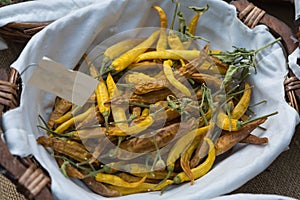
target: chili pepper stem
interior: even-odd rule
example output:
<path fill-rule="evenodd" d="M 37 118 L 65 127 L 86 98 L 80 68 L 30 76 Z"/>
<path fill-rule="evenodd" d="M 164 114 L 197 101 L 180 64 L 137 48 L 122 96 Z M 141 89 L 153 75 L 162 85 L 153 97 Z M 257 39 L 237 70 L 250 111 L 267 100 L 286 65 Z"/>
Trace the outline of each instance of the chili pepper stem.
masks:
<path fill-rule="evenodd" d="M 166 177 L 156 185 L 152 188 L 150 189 L 152 190 L 156 190 L 154 189 L 160 186 L 170 178 L 172 173 L 174 169 L 174 166 L 173 165 L 169 165 L 167 168 L 168 173 Z"/>
<path fill-rule="evenodd" d="M 77 106 L 72 110 L 71 114 L 74 116 L 82 107 L 81 106 Z"/>
<path fill-rule="evenodd" d="M 264 46 L 254 51 L 254 55 L 255 54 L 264 49 L 274 44 L 282 39 L 280 36 L 279 38 L 278 38 Z"/>
<path fill-rule="evenodd" d="M 103 111 L 103 115 L 106 129 L 107 131 L 109 128 L 109 121 L 108 123 L 109 112 L 105 111 L 104 113 Z"/>
<path fill-rule="evenodd" d="M 82 165 L 76 165 L 78 164 L 72 161 L 66 157 L 65 156 L 53 155 L 54 157 L 62 159 L 65 161 L 68 161 L 69 164 L 73 165 L 73 166 L 78 168 L 89 173 L 91 173 L 91 170 L 87 168 L 80 166 Z"/>
<path fill-rule="evenodd" d="M 110 58 L 105 56 L 104 56 L 102 60 L 102 64 L 100 70 L 100 74 L 101 76 L 105 73 L 103 73 L 105 69 L 106 64 L 110 61 Z"/>
<path fill-rule="evenodd" d="M 111 65 L 105 70 L 105 72 L 103 68 L 101 76 L 110 72 L 114 70 L 114 66 L 112 65 Z"/>
<path fill-rule="evenodd" d="M 202 108 L 200 106 L 199 110 L 202 118 L 203 118 L 205 125 L 208 125 L 208 122 L 204 112 Z"/>
<path fill-rule="evenodd" d="M 241 123 L 241 126 L 245 126 L 244 125 L 252 122 L 257 120 L 265 118 L 278 114 L 278 111 L 265 115 L 252 119 L 245 121 Z"/>
<path fill-rule="evenodd" d="M 70 161 L 65 160 L 61 166 L 60 169 L 64 176 L 68 178 L 67 172 L 66 169 L 67 165 L 71 164 L 68 162 Z"/>
<path fill-rule="evenodd" d="M 48 130 L 52 130 L 48 125 L 41 115 L 38 115 L 39 118 L 47 129 Z"/>
<path fill-rule="evenodd" d="M 171 24 L 170 29 L 173 29 L 176 17 L 178 8 L 179 8 L 180 4 L 178 0 L 176 0 L 175 5 L 176 3 L 175 7 L 172 20 Z"/>
<path fill-rule="evenodd" d="M 74 136 L 74 132 L 70 132 L 63 134 L 58 133 L 46 127 L 45 127 L 38 125 L 37 127 L 47 131 L 54 135 L 54 136 L 61 137 L 73 138 Z"/>
<path fill-rule="evenodd" d="M 264 103 L 267 103 L 267 99 L 266 101 L 265 99 L 261 101 L 251 105 L 249 105 L 249 107 L 253 107 Z"/>

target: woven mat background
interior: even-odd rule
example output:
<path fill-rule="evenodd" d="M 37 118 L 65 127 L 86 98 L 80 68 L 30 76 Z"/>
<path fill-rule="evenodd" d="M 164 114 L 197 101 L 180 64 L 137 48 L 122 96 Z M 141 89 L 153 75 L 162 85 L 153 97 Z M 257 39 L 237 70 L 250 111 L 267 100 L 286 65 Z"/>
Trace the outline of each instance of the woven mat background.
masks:
<path fill-rule="evenodd" d="M 262 173 L 232 193 L 243 193 L 266 194 L 275 194 L 293 197 L 300 200 L 300 125 L 299 125 L 291 142 L 288 150 L 284 152 Z M 19 44 L 9 43 L 9 49 L 0 51 L 0 73 L 1 77 L 7 78 L 7 74 L 10 64 L 17 58 L 24 46 Z M 24 196 L 18 193 L 15 186 L 12 182 L 2 175 L 0 170 L 0 200 L 21 200 L 25 199 Z M 284 21 L 289 25 L 293 25 L 291 18 L 294 12 L 281 12 L 285 9 L 280 5 L 275 5 L 274 9 L 271 9 L 269 13 L 275 16 L 280 15 L 278 17 Z M 263 3 L 260 7 L 268 11 L 269 7 L 265 8 Z M 282 18 L 282 14 L 286 14 L 287 15 Z M 292 7 L 288 8 L 291 11 Z"/>

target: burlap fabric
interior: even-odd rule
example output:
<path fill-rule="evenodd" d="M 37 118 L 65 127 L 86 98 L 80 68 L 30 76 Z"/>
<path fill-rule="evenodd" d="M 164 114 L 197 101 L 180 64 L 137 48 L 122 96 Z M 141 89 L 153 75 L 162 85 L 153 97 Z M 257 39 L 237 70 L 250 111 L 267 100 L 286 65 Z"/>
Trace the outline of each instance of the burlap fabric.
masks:
<path fill-rule="evenodd" d="M 25 198 L 22 194 L 18 193 L 16 187 L 11 181 L 1 174 L 0 175 L 0 199 L 3 200 L 25 200 Z"/>
<path fill-rule="evenodd" d="M 262 173 L 232 193 L 242 193 L 265 194 L 275 194 L 287 196 L 295 198 L 300 200 L 300 126 L 298 126 L 297 129 L 288 149 L 284 152 Z M 9 49 L 0 51 L 0 69 L 1 79 L 6 78 L 8 73 L 10 64 L 15 60 L 16 60 L 22 49 L 23 45 L 12 43 L 8 43 Z M 2 174 L 0 169 L 0 200 L 21 200 L 25 199 L 23 195 L 17 192 L 15 185 Z M 280 12 L 282 16 L 279 16 L 280 13 L 274 11 L 280 7 L 281 11 L 284 10 L 282 5 L 277 5 L 273 10 L 271 9 L 272 14 L 277 15 L 278 17 L 283 17 L 284 22 L 289 22 L 289 25 L 292 25 L 291 21 L 292 13 L 291 7 L 286 9 L 290 9 L 285 12 Z M 268 7 L 263 9 L 268 10 Z M 0 135 L 2 132 L 0 129 Z"/>

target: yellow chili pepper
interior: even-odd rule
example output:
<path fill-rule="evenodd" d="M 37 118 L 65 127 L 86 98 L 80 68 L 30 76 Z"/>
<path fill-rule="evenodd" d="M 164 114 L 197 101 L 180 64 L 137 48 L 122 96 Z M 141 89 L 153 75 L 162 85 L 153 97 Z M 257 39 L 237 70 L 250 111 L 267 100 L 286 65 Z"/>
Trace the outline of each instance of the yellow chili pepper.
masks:
<path fill-rule="evenodd" d="M 121 171 L 124 171 L 132 174 L 135 173 L 145 173 L 151 171 L 151 167 L 144 165 L 146 164 L 134 163 L 128 163 L 120 161 L 121 162 L 116 162 L 110 163 L 105 166 L 107 166 L 114 169 Z"/>
<path fill-rule="evenodd" d="M 207 173 L 211 168 L 214 162 L 216 157 L 216 153 L 215 149 L 214 144 L 209 138 L 204 138 L 204 140 L 208 143 L 209 147 L 209 151 L 208 156 L 204 162 L 198 166 L 192 169 L 191 170 L 192 173 L 194 178 L 197 179 L 201 177 Z M 178 184 L 190 180 L 188 176 L 184 173 L 186 172 L 181 172 L 175 176 L 173 180 L 175 184 Z"/>
<path fill-rule="evenodd" d="M 123 71 L 125 69 L 132 63 L 133 63 L 140 54 L 144 53 L 147 49 L 151 47 L 151 46 L 156 40 L 160 32 L 161 31 L 155 31 L 145 40 L 138 45 L 123 54 L 114 60 L 109 68 L 109 70 L 113 70 L 117 72 Z"/>
<path fill-rule="evenodd" d="M 155 184 L 151 183 L 143 183 L 137 187 L 135 188 L 129 188 L 113 186 L 108 186 L 109 188 L 117 191 L 122 195 L 126 195 L 138 193 L 143 192 L 157 191 L 161 190 L 167 186 L 172 184 L 173 182 L 172 180 L 168 180 L 163 183 L 163 184 L 158 187 L 154 188 Z"/>
<path fill-rule="evenodd" d="M 71 110 L 66 113 L 54 121 L 56 125 L 57 124 L 61 124 L 72 118 L 74 114 L 76 114 L 77 111 L 80 110 L 80 107 L 79 107 L 75 105 L 74 105 Z"/>
<path fill-rule="evenodd" d="M 217 116 L 217 120 L 216 125 L 220 128 L 224 130 L 231 131 L 236 131 L 242 128 L 243 122 L 236 119 L 231 118 L 227 115 L 225 113 L 221 108 Z"/>
<path fill-rule="evenodd" d="M 119 95 L 119 92 L 114 80 L 110 73 L 109 72 L 106 80 L 107 89 L 109 94 L 110 99 L 111 98 L 115 97 Z"/>
<path fill-rule="evenodd" d="M 125 110 L 122 106 L 113 105 L 111 108 L 112 115 L 115 122 L 117 122 L 116 125 L 118 127 L 121 129 L 125 129 L 128 127 L 128 123 L 126 123 L 127 118 Z M 119 95 L 119 92 L 117 87 L 110 73 L 109 73 L 106 80 L 107 87 L 110 98 L 110 99 Z"/>
<path fill-rule="evenodd" d="M 104 80 L 101 78 L 100 77 L 99 83 L 95 91 L 96 95 L 96 97 L 98 108 L 101 114 L 103 115 L 105 122 L 106 129 L 108 129 L 108 118 L 110 114 L 110 107 L 104 104 L 109 100 L 109 96 L 108 92 L 107 87 Z"/>
<path fill-rule="evenodd" d="M 143 41 L 145 39 L 141 38 L 138 38 L 134 39 L 129 39 L 121 41 L 111 46 L 106 49 L 103 55 L 102 66 L 103 69 L 107 63 L 124 53 L 129 50 L 133 48 Z"/>
<path fill-rule="evenodd" d="M 126 188 L 135 188 L 140 186 L 145 181 L 146 177 L 143 177 L 140 181 L 132 183 L 127 182 L 122 179 L 119 177 L 115 175 L 102 173 L 98 173 L 95 178 L 96 180 L 96 181 L 113 185 Z"/>
<path fill-rule="evenodd" d="M 167 167 L 167 171 L 169 172 L 167 176 L 160 184 L 164 181 L 168 179 L 173 171 L 174 170 L 175 162 L 181 155 L 182 153 L 186 151 L 188 147 L 192 142 L 194 138 L 206 133 L 209 127 L 210 126 L 204 126 L 206 127 L 199 128 L 191 131 L 186 134 L 178 139 L 171 149 L 168 155 L 166 163 Z"/>
<path fill-rule="evenodd" d="M 245 81 L 245 86 L 243 95 L 242 96 L 237 104 L 233 109 L 231 115 L 232 118 L 235 119 L 240 119 L 244 114 L 247 110 L 249 105 L 251 94 L 251 89 L 250 85 L 246 82 Z"/>
<path fill-rule="evenodd" d="M 167 47 L 167 40 L 166 29 L 168 26 L 167 18 L 166 14 L 162 8 L 158 6 L 152 6 L 158 13 L 160 17 L 160 26 L 161 30 L 160 31 L 160 35 L 156 46 L 156 50 L 160 51 L 161 50 L 165 50 Z"/>
<path fill-rule="evenodd" d="M 154 121 L 153 118 L 149 115 L 148 115 L 141 121 L 133 126 L 131 126 L 125 129 L 116 129 L 108 130 L 108 135 L 113 136 L 125 136 L 134 135 L 139 133 L 145 130 L 150 126 L 152 125 Z"/>
<path fill-rule="evenodd" d="M 210 126 L 207 126 L 199 128 L 198 129 L 194 137 L 192 142 L 187 148 L 184 152 L 183 151 L 180 157 L 180 164 L 182 168 L 185 173 L 189 178 L 191 180 L 191 184 L 195 183 L 194 182 L 194 179 L 193 174 L 191 170 L 189 165 L 189 161 L 194 151 L 197 147 L 198 143 L 199 143 L 201 138 L 206 134 Z"/>
<path fill-rule="evenodd" d="M 69 111 L 66 113 L 65 114 L 54 121 L 56 125 L 57 124 L 60 124 L 72 118 L 73 117 L 72 112 L 73 111 Z"/>
<path fill-rule="evenodd" d="M 149 115 L 150 111 L 148 108 L 144 108 L 142 112 L 141 117 L 147 117 Z"/>
<path fill-rule="evenodd" d="M 154 179 L 159 180 L 163 179 L 167 176 L 168 172 L 167 173 L 164 169 L 164 171 L 156 171 L 141 173 L 131 173 L 134 175 L 138 177 L 142 177 L 146 176 L 149 179 Z M 173 176 L 173 178 L 178 174 L 174 172 L 172 172 L 170 178 L 172 178 Z"/>
<path fill-rule="evenodd" d="M 171 60 L 166 60 L 168 61 L 164 61 L 163 66 L 163 70 L 166 78 L 167 78 L 171 85 L 172 85 L 181 92 L 185 95 L 187 96 L 191 96 L 191 93 L 189 89 L 175 78 L 171 67 L 173 63 L 172 62 Z"/>
<path fill-rule="evenodd" d="M 189 23 L 188 28 L 188 30 L 191 35 L 195 35 L 195 33 L 199 19 L 200 19 L 201 15 L 209 9 L 209 6 L 207 6 L 207 7 L 199 9 L 194 7 L 195 8 L 193 8 L 196 13 L 192 19 Z"/>
<path fill-rule="evenodd" d="M 195 32 L 199 18 L 200 18 L 200 14 L 198 11 L 194 16 L 190 22 L 188 26 L 188 31 L 192 36 L 196 33 Z M 191 40 L 190 40 L 183 42 L 183 45 L 184 49 L 189 49 L 189 48 L 191 44 Z"/>
<path fill-rule="evenodd" d="M 66 121 L 57 127 L 55 130 L 56 133 L 60 133 L 60 134 L 62 133 L 72 126 L 77 122 L 77 123 L 85 119 L 91 112 L 95 112 L 93 107 L 90 107 L 89 109 L 82 113 Z"/>
<path fill-rule="evenodd" d="M 162 59 L 166 59 L 177 60 L 184 59 L 190 61 L 200 56 L 200 51 L 198 50 L 163 50 L 161 51 L 151 51 L 144 53 L 140 55 L 136 58 L 135 62 L 140 62 L 145 60 Z"/>

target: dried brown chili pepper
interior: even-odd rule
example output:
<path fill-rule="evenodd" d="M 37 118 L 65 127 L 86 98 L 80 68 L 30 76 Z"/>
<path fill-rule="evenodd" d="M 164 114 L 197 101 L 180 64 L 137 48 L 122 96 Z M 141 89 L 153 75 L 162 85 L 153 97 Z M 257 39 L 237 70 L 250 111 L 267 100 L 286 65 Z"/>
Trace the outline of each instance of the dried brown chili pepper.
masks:
<path fill-rule="evenodd" d="M 42 137 L 37 138 L 37 142 L 45 147 L 50 147 L 54 151 L 61 154 L 65 155 L 77 161 L 82 162 L 87 160 L 91 158 L 92 156 L 86 149 L 83 145 L 77 142 L 69 140 L 64 140 L 59 138 L 51 137 L 48 138 L 44 136 L 40 136 Z"/>
<path fill-rule="evenodd" d="M 261 124 L 266 121 L 267 118 L 263 118 L 247 124 L 240 130 L 239 131 L 235 131 L 223 133 L 223 135 L 219 137 L 215 145 L 216 150 L 216 154 L 218 155 L 222 154 L 230 149 L 235 145 L 245 138 L 256 128 Z"/>
<path fill-rule="evenodd" d="M 49 118 L 48 123 L 49 128 L 53 128 L 55 124 L 55 120 L 62 116 L 63 115 L 71 109 L 72 105 L 72 103 L 64 99 L 57 97 L 55 101 L 54 109 L 51 114 Z"/>

